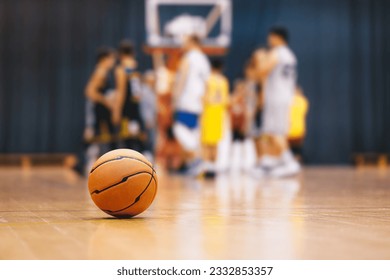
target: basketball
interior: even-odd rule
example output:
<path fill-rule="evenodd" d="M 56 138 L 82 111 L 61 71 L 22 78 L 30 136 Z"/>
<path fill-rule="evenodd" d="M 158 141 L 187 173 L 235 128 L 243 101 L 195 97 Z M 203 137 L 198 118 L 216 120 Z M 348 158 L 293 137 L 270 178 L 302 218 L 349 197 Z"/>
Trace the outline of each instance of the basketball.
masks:
<path fill-rule="evenodd" d="M 140 153 L 130 149 L 118 149 L 106 153 L 97 160 L 90 171 L 88 181 L 88 187 L 90 195 L 96 206 L 108 214 L 120 218 L 133 217 L 143 212 L 150 206 L 154 199 L 157 191 L 157 175 L 151 163 Z"/>

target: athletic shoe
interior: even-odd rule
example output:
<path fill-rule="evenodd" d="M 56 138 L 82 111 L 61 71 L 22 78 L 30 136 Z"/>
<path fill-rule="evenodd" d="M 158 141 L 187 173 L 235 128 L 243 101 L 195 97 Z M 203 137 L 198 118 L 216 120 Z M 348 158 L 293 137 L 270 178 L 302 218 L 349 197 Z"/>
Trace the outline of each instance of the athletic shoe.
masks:
<path fill-rule="evenodd" d="M 207 170 L 204 172 L 204 178 L 207 179 L 214 179 L 216 177 L 216 173 L 215 171 Z"/>
<path fill-rule="evenodd" d="M 264 178 L 268 176 L 268 173 L 266 169 L 259 165 L 257 166 L 256 166 L 249 171 L 249 173 L 252 177 L 256 179 L 260 179 Z"/>
<path fill-rule="evenodd" d="M 169 173 L 174 174 L 182 175 L 186 175 L 188 170 L 188 166 L 184 163 L 183 163 L 176 169 L 174 169 L 171 167 L 168 168 Z"/>
<path fill-rule="evenodd" d="M 194 177 L 198 177 L 199 175 L 203 173 L 204 167 L 203 161 L 200 159 L 195 159 L 190 163 L 188 164 L 187 175 Z"/>
<path fill-rule="evenodd" d="M 260 159 L 259 164 L 260 166 L 265 169 L 271 169 L 275 168 L 280 165 L 281 165 L 282 161 L 283 160 L 279 157 L 277 157 L 265 155 Z"/>
<path fill-rule="evenodd" d="M 300 165 L 297 161 L 293 160 L 295 161 L 290 161 L 283 164 L 274 168 L 269 172 L 269 176 L 275 178 L 279 178 L 295 176 L 299 174 L 301 170 L 301 166 Z"/>

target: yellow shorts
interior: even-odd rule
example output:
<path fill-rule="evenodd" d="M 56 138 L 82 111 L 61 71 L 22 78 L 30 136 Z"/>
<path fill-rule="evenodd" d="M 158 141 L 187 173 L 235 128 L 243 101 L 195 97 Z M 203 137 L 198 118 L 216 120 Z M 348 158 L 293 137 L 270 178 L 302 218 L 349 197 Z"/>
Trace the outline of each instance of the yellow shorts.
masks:
<path fill-rule="evenodd" d="M 216 145 L 222 139 L 223 131 L 223 127 L 224 115 L 225 115 L 223 106 L 217 106 L 206 106 L 202 116 L 201 127 L 201 140 L 202 144 L 209 145 Z"/>

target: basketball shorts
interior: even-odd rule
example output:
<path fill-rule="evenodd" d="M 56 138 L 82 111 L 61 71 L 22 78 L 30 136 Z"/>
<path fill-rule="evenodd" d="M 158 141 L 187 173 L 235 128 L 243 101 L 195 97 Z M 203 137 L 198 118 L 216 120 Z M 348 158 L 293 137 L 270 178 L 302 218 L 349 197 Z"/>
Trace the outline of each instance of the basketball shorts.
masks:
<path fill-rule="evenodd" d="M 122 113 L 123 117 L 128 119 L 129 121 L 133 121 L 138 123 L 139 126 L 141 131 L 144 131 L 145 129 L 144 122 L 141 116 L 140 110 L 140 106 L 138 102 L 131 102 L 127 100 L 124 105 Z"/>
<path fill-rule="evenodd" d="M 98 136 L 104 133 L 106 133 L 110 134 L 114 133 L 114 127 L 111 121 L 111 113 L 109 109 L 108 109 L 104 106 L 98 103 L 97 103 L 95 104 L 94 105 L 94 116 L 95 114 L 94 123 L 94 127 L 95 135 Z"/>
<path fill-rule="evenodd" d="M 277 135 L 280 136 L 287 136 L 290 126 L 290 102 L 282 101 L 274 101 L 270 102 L 266 102 L 263 109 L 262 124 L 261 132 L 265 134 Z"/>
<path fill-rule="evenodd" d="M 200 140 L 200 134 L 198 124 L 199 115 L 193 113 L 178 111 L 175 115 L 175 121 L 173 125 L 173 130 L 175 137 L 180 144 L 186 151 L 195 152 L 199 148 Z"/>

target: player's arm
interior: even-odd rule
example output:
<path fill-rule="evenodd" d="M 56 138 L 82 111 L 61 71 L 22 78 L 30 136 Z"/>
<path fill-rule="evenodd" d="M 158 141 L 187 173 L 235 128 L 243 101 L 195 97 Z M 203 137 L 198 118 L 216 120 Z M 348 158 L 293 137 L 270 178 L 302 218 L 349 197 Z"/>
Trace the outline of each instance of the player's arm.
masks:
<path fill-rule="evenodd" d="M 126 82 L 127 84 L 126 77 L 126 73 L 119 67 L 118 66 L 115 70 L 116 93 L 116 95 L 115 102 L 113 110 L 112 120 L 114 124 L 119 124 L 121 117 L 121 113 L 124 105 L 126 94 Z"/>
<path fill-rule="evenodd" d="M 118 67 L 115 71 L 116 92 L 117 95 L 115 101 L 115 109 L 121 111 L 124 105 L 126 94 L 126 82 L 127 84 L 126 78 L 126 74 L 122 69 Z"/>
<path fill-rule="evenodd" d="M 86 87 L 85 92 L 86 97 L 93 102 L 102 104 L 103 105 L 107 107 L 109 107 L 108 103 L 102 94 L 98 90 L 101 85 L 104 78 L 104 74 L 102 70 L 97 69 L 92 75 Z"/>
<path fill-rule="evenodd" d="M 189 67 L 189 63 L 188 63 L 187 59 L 182 59 L 181 63 L 180 64 L 179 72 L 180 74 L 174 89 L 174 96 L 177 97 L 182 93 L 187 79 Z"/>
<path fill-rule="evenodd" d="M 260 89 L 258 93 L 257 104 L 257 109 L 262 109 L 264 106 L 264 93 L 262 89 Z"/>
<path fill-rule="evenodd" d="M 278 59 L 277 54 L 275 51 L 271 51 L 267 54 L 266 54 L 258 52 L 255 53 L 256 62 L 256 66 L 259 78 L 262 80 L 269 75 L 269 74 L 276 66 L 278 62 Z"/>

